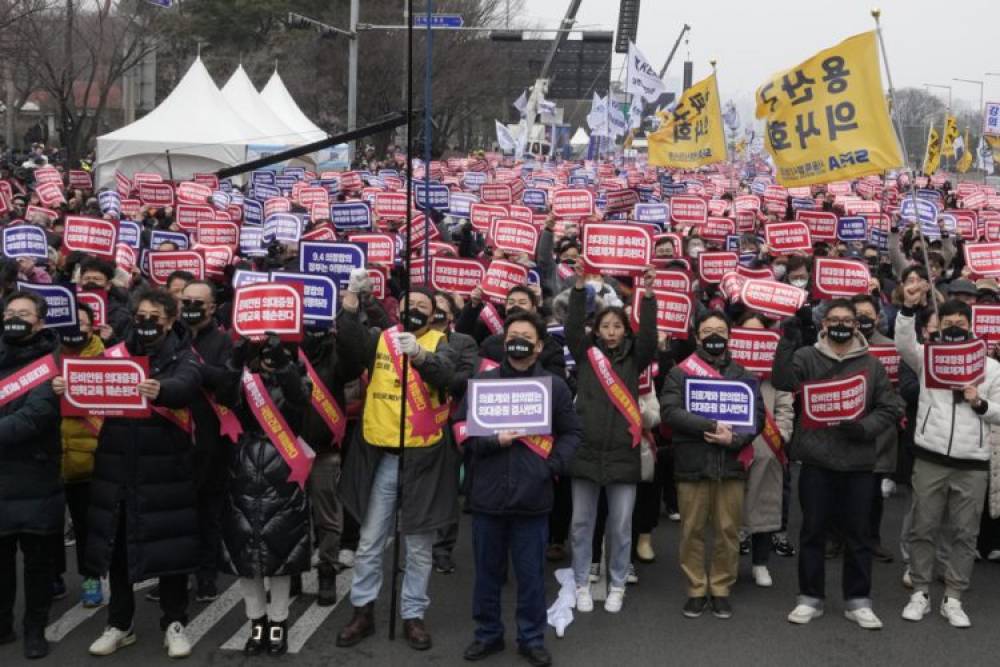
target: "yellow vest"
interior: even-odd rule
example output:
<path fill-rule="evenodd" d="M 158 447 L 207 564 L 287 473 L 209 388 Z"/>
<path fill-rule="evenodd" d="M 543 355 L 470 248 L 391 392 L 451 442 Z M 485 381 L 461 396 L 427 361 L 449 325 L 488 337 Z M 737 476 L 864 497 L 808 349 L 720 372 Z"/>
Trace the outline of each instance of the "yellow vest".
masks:
<path fill-rule="evenodd" d="M 372 445 L 382 447 L 399 447 L 400 404 L 401 396 L 400 379 L 393 365 L 383 337 L 379 337 L 374 366 L 367 389 L 366 398 L 362 419 L 364 440 Z M 443 433 L 441 428 L 433 435 L 426 438 L 412 436 L 412 429 L 408 419 L 404 447 L 426 447 L 441 440 Z M 418 344 L 432 354 L 446 334 L 430 329 L 417 339 Z M 438 391 L 428 388 L 431 399 L 431 409 L 437 409 L 441 404 Z M 407 415 L 411 412 L 408 406 Z M 413 372 L 412 364 L 409 372 Z M 448 411 L 444 411 L 445 418 Z"/>

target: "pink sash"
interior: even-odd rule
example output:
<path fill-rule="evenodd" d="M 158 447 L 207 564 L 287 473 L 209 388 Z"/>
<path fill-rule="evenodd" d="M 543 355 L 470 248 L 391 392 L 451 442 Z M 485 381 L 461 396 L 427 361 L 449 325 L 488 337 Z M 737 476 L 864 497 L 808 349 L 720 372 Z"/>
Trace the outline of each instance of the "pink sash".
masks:
<path fill-rule="evenodd" d="M 59 372 L 52 354 L 48 354 L 21 369 L 16 374 L 12 374 L 0 381 L 0 407 L 5 404 L 27 393 L 33 389 L 57 376 Z"/>
<path fill-rule="evenodd" d="M 591 367 L 609 399 L 616 408 L 628 422 L 633 448 L 640 444 L 642 432 L 641 414 L 636 399 L 630 394 L 628 389 L 620 378 L 615 372 L 609 359 L 595 346 L 591 346 L 587 353 Z"/>
<path fill-rule="evenodd" d="M 298 357 L 304 365 L 312 385 L 311 404 L 323 420 L 331 432 L 334 440 L 339 446 L 342 442 L 345 434 L 347 421 L 345 414 L 328 389 L 322 382 L 306 355 L 300 347 Z"/>
<path fill-rule="evenodd" d="M 491 334 L 497 334 L 503 330 L 503 322 L 493 304 L 486 302 L 480 312 L 479 319 L 483 321 Z"/>
<path fill-rule="evenodd" d="M 545 460 L 550 456 L 554 443 L 554 438 L 550 435 L 524 435 L 515 440 L 525 445 L 533 452 Z M 462 421 L 453 423 L 453 434 L 460 449 L 468 438 L 466 421 Z"/>
<path fill-rule="evenodd" d="M 259 375 L 243 370 L 242 384 L 248 404 L 256 419 L 291 471 L 288 481 L 297 483 L 303 489 L 310 473 L 315 453 L 300 437 L 295 436 L 271 398 Z"/>

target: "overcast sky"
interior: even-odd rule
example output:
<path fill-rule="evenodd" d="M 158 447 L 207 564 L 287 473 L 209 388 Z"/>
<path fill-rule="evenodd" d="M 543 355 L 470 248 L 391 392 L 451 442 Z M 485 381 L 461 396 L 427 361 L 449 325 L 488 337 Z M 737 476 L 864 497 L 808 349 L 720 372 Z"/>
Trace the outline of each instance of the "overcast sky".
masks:
<path fill-rule="evenodd" d="M 952 85 L 956 102 L 963 100 L 971 107 L 978 106 L 979 88 L 975 85 L 952 81 L 953 77 L 986 80 L 986 100 L 1000 101 L 1000 77 L 984 77 L 984 72 L 1000 72 L 1000 0 L 949 0 L 945 2 L 926 0 L 838 0 L 832 3 L 815 0 L 641 0 L 637 45 L 657 69 L 663 64 L 684 23 L 691 25 L 686 44 L 682 42 L 665 80 L 679 80 L 683 61 L 690 55 L 696 81 L 710 73 L 709 60 L 716 58 L 721 98 L 736 100 L 741 110 L 750 113 L 753 93 L 769 74 L 780 71 L 849 36 L 875 28 L 869 9 L 880 5 L 883 33 L 896 89 L 928 83 Z M 587 28 L 616 30 L 619 0 L 584 0 L 576 20 Z M 525 0 L 525 10 L 517 19 L 544 27 L 556 27 L 565 13 L 569 0 Z M 612 73 L 617 76 L 623 56 L 615 56 Z M 946 99 L 947 90 L 931 89 Z M 883 71 L 883 86 L 888 86 Z"/>

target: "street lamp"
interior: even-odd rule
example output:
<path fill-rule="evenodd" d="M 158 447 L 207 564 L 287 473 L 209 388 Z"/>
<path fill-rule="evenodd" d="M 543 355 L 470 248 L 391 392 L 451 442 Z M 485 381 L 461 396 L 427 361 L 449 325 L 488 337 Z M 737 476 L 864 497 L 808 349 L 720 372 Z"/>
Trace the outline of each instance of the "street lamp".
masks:
<path fill-rule="evenodd" d="M 952 87 L 947 85 L 939 84 L 934 84 L 924 83 L 923 86 L 928 87 L 939 88 L 948 90 L 948 109 L 950 112 L 952 105 Z"/>

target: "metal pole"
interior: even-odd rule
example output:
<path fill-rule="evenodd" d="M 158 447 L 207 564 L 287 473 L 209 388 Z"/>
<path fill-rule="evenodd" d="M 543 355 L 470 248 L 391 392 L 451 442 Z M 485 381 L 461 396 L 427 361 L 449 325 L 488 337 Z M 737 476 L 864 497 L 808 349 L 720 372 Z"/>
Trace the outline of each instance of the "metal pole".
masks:
<path fill-rule="evenodd" d="M 898 139 L 905 164 L 909 168 L 910 162 L 902 130 L 902 125 L 899 116 L 898 106 L 895 102 L 895 92 L 880 23 L 881 9 L 872 9 L 871 14 L 876 24 L 876 32 L 878 39 L 889 86 L 889 95 L 892 112 L 896 119 Z M 916 171 L 911 169 L 910 180 L 910 194 L 913 203 L 914 211 L 917 216 L 915 223 L 920 240 L 925 270 L 927 274 L 929 284 L 931 274 L 927 248 L 928 244 L 923 234 L 919 217 L 918 200 L 916 192 Z M 929 297 L 935 316 L 938 317 L 938 307 L 933 283 L 931 283 Z"/>
<path fill-rule="evenodd" d="M 409 357 L 404 355 L 403 359 L 400 382 L 400 411 L 398 453 L 398 468 L 395 509 L 392 574 L 390 597 L 390 611 L 389 640 L 395 640 L 397 615 L 401 529 L 406 429 L 406 398 L 409 368 Z M 407 34 L 407 122 L 406 129 L 407 151 L 407 205 L 405 243 L 403 262 L 404 273 L 402 277 L 404 318 L 409 309 L 410 301 L 410 272 L 412 264 L 411 252 L 413 208 L 413 119 L 412 70 L 413 28 L 412 0 L 405 0 L 409 27 Z"/>
<path fill-rule="evenodd" d="M 348 131 L 354 130 L 357 126 L 358 76 L 359 38 L 357 31 L 357 25 L 359 17 L 360 0 L 351 0 L 349 29 L 352 34 L 349 45 L 348 82 L 348 96 L 347 127 Z M 348 160 L 349 164 L 353 163 L 356 152 L 355 142 L 350 142 L 349 147 L 349 153 Z"/>
<path fill-rule="evenodd" d="M 953 81 L 956 81 L 975 84 L 979 86 L 980 95 L 979 100 L 979 110 L 983 119 L 985 118 L 984 109 L 984 81 L 978 80 L 973 80 L 961 78 L 953 78 Z M 982 176 L 984 184 L 985 182 L 985 170 Z M 985 123 L 981 119 L 981 128 Z M 969 146 L 965 148 L 969 151 Z M 977 148 L 977 157 L 978 155 L 978 146 Z"/>
<path fill-rule="evenodd" d="M 429 284 L 429 249 L 431 217 L 430 194 L 430 165 L 432 157 L 432 83 L 433 53 L 433 22 L 434 0 L 427 0 L 426 15 L 427 19 L 426 34 L 426 53 L 424 95 L 424 160 L 425 164 L 424 179 L 425 206 L 424 211 L 424 231 L 422 255 L 425 261 L 424 284 Z"/>

